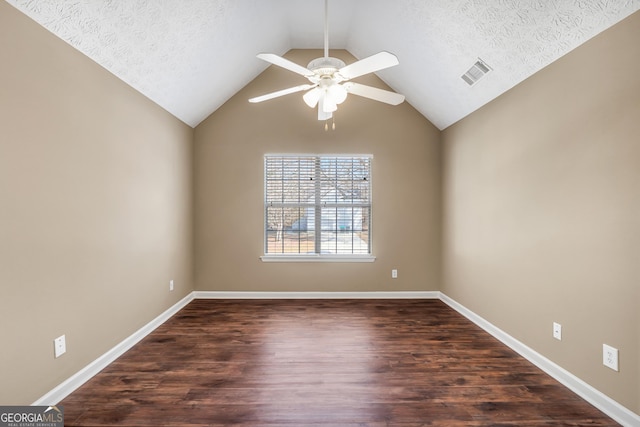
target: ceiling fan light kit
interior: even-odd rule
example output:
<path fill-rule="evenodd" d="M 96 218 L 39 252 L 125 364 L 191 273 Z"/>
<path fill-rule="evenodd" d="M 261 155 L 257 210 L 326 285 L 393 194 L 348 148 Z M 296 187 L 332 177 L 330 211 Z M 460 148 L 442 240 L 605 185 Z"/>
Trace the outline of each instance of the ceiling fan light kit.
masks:
<path fill-rule="evenodd" d="M 308 78 L 310 83 L 296 86 L 249 99 L 249 102 L 256 103 L 298 92 L 307 91 L 303 96 L 304 101 L 310 108 L 318 108 L 318 120 L 328 120 L 333 118 L 333 113 L 337 110 L 337 106 L 345 101 L 349 93 L 393 105 L 398 105 L 404 101 L 404 96 L 397 93 L 349 81 L 354 78 L 397 65 L 399 62 L 396 56 L 388 52 L 383 51 L 348 65 L 338 58 L 328 57 L 328 0 L 325 0 L 325 36 L 324 57 L 312 60 L 306 68 L 278 55 L 267 53 L 257 54 L 258 58 Z M 331 127 L 335 129 L 335 121 Z M 329 124 L 325 123 L 325 131 Z"/>

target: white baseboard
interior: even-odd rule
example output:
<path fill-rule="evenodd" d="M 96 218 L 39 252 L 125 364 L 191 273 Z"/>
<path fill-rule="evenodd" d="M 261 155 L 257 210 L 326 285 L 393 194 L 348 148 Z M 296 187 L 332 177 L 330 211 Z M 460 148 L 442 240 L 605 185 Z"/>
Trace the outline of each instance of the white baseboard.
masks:
<path fill-rule="evenodd" d="M 55 405 L 90 379 L 140 341 L 194 299 L 439 299 L 512 349 L 623 426 L 634 427 L 640 426 L 640 415 L 636 414 L 559 366 L 449 297 L 438 291 L 360 292 L 240 292 L 194 291 L 107 352 L 33 403 L 33 405 Z"/>
<path fill-rule="evenodd" d="M 201 299 L 437 299 L 441 296 L 439 291 L 403 291 L 391 292 L 385 291 L 375 292 L 239 292 L 217 291 L 194 291 L 194 298 Z"/>
<path fill-rule="evenodd" d="M 121 342 L 75 374 L 53 389 L 35 401 L 32 405 L 36 406 L 51 405 L 55 405 L 85 383 L 136 344 L 194 299 L 192 292 Z"/>
<path fill-rule="evenodd" d="M 508 334 L 441 292 L 440 297 L 442 301 L 525 358 L 585 400 L 625 427 L 640 427 L 640 415 L 636 414 L 553 362 Z"/>
<path fill-rule="evenodd" d="M 403 298 L 426 299 L 439 299 L 440 292 L 436 291 L 388 292 L 228 292 L 206 291 L 193 291 L 157 317 L 72 376 L 38 399 L 32 405 L 36 406 L 45 405 L 55 405 L 66 397 L 102 370 L 149 334 L 194 299 L 328 299 L 394 299 Z"/>

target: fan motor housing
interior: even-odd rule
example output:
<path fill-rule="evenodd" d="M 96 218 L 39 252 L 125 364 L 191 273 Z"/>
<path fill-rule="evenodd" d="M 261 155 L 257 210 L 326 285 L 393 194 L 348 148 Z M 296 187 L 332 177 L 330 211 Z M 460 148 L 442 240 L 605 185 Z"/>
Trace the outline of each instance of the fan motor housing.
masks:
<path fill-rule="evenodd" d="M 308 64 L 307 68 L 312 71 L 316 74 L 320 76 L 331 76 L 346 65 L 343 61 L 337 58 L 329 57 L 324 57 L 322 58 L 318 58 L 313 60 Z"/>

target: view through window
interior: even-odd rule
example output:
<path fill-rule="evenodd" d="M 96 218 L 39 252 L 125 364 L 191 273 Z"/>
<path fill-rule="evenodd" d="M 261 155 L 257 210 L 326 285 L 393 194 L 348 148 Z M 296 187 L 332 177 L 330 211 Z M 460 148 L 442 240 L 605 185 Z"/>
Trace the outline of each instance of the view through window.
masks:
<path fill-rule="evenodd" d="M 265 254 L 350 254 L 371 255 L 370 223 L 371 217 L 371 156 L 332 156 L 310 155 L 300 156 L 270 155 L 265 157 Z"/>

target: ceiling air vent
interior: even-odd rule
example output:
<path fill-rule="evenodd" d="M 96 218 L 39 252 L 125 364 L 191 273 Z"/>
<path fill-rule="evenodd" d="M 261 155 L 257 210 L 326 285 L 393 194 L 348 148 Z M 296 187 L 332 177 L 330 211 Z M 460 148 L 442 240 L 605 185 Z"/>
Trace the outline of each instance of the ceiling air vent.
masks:
<path fill-rule="evenodd" d="M 477 61 L 465 74 L 464 73 L 461 77 L 468 85 L 472 86 L 486 74 L 492 69 L 484 62 L 479 57 Z"/>

